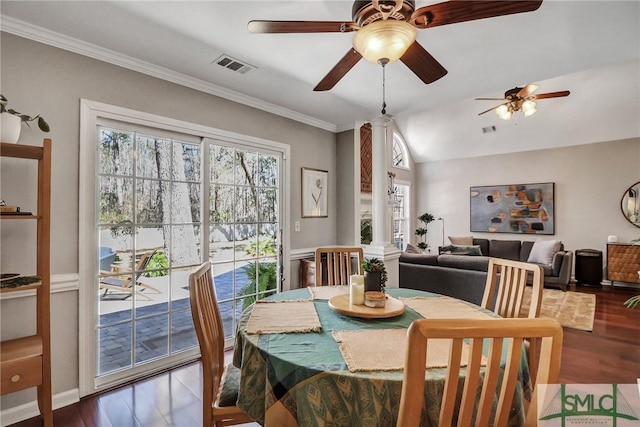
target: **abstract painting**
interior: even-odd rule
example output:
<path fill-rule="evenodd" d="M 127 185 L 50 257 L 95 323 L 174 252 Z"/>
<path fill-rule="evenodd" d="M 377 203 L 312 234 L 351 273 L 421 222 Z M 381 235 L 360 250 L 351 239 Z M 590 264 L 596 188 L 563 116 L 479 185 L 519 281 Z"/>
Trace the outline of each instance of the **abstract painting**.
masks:
<path fill-rule="evenodd" d="M 489 186 L 478 186 L 470 188 L 470 227 L 472 232 L 509 233 L 551 235 L 555 234 L 554 219 L 554 183 L 537 183 L 533 184 L 520 184 Z"/>

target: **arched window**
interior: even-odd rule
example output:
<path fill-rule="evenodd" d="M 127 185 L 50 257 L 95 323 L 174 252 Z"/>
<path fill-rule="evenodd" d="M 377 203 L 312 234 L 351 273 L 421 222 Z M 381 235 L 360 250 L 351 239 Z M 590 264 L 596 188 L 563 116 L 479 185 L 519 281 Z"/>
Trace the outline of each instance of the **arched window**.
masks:
<path fill-rule="evenodd" d="M 394 132 L 393 136 L 392 155 L 392 163 L 394 167 L 398 167 L 409 168 L 408 157 L 405 145 L 401 138 L 398 134 Z"/>

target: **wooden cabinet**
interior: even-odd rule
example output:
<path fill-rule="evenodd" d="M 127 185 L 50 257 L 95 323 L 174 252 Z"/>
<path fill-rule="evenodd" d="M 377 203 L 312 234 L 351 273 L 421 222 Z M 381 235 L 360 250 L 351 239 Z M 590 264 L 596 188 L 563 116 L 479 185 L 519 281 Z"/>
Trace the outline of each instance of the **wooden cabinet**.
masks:
<path fill-rule="evenodd" d="M 607 245 L 607 279 L 612 282 L 640 283 L 640 277 L 638 272 L 640 271 L 640 245 L 620 243 Z"/>
<path fill-rule="evenodd" d="M 0 144 L 0 156 L 34 160 L 38 162 L 37 194 L 37 210 L 31 214 L 11 214 L 3 213 L 0 217 L 1 221 L 33 221 L 37 227 L 36 238 L 36 275 L 40 280 L 34 283 L 20 284 L 15 287 L 5 287 L 10 282 L 5 280 L 0 288 L 1 293 L 35 289 L 36 295 L 36 334 L 0 342 L 0 394 L 5 394 L 37 386 L 38 405 L 45 427 L 53 427 L 51 376 L 50 333 L 50 208 L 51 166 L 51 139 L 45 139 L 42 147 L 4 143 Z"/>

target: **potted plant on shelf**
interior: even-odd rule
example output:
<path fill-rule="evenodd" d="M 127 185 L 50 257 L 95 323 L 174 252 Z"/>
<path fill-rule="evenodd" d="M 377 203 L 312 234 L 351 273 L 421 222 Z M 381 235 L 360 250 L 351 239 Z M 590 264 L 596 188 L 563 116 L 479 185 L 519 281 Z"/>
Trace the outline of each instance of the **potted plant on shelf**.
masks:
<path fill-rule="evenodd" d="M 7 107 L 8 101 L 6 97 L 0 94 L 0 114 L 2 134 L 1 134 L 0 138 L 3 142 L 16 143 L 19 139 L 21 128 L 21 124 L 24 123 L 30 127 L 29 122 L 35 121 L 37 120 L 38 127 L 44 132 L 50 132 L 50 127 L 44 118 L 39 115 L 31 116 L 17 112 L 16 110 Z"/>
<path fill-rule="evenodd" d="M 418 220 L 424 224 L 421 227 L 415 230 L 415 234 L 420 237 L 421 241 L 418 243 L 417 247 L 423 252 L 429 248 L 429 245 L 426 243 L 427 227 L 429 223 L 435 220 L 434 216 L 429 213 L 425 212 L 425 213 L 418 217 Z"/>

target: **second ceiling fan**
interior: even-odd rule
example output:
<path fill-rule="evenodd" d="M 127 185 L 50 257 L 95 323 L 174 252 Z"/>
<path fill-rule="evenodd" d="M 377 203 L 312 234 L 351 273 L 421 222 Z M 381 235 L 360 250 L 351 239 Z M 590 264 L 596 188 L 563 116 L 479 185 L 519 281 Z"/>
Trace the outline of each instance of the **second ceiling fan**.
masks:
<path fill-rule="evenodd" d="M 518 1 L 496 0 L 468 1 L 452 0 L 415 9 L 415 2 L 411 0 L 367 0 L 354 2 L 352 10 L 352 21 L 281 21 L 253 20 L 248 23 L 248 30 L 253 33 L 308 33 L 355 32 L 353 43 L 354 47 L 336 64 L 314 89 L 314 91 L 329 91 L 363 56 L 370 62 L 384 65 L 399 59 L 426 84 L 434 82 L 447 74 L 447 70 L 416 41 L 416 30 L 474 20 L 533 11 L 540 7 L 542 0 L 522 0 Z"/>
<path fill-rule="evenodd" d="M 533 84 L 529 84 L 523 87 L 516 87 L 505 92 L 504 98 L 474 98 L 477 100 L 499 100 L 506 101 L 495 107 L 493 107 L 478 114 L 481 115 L 494 110 L 501 119 L 505 120 L 509 120 L 514 112 L 518 111 L 522 111 L 526 117 L 533 115 L 537 110 L 535 100 L 560 97 L 565 97 L 569 95 L 571 91 L 561 91 L 545 93 L 535 95 L 532 93 L 538 89 L 538 85 Z"/>

